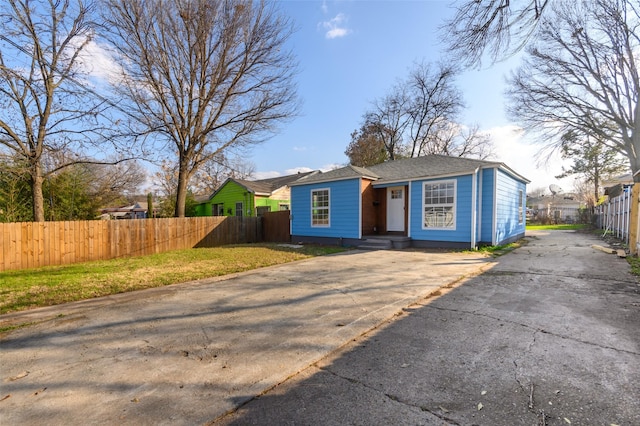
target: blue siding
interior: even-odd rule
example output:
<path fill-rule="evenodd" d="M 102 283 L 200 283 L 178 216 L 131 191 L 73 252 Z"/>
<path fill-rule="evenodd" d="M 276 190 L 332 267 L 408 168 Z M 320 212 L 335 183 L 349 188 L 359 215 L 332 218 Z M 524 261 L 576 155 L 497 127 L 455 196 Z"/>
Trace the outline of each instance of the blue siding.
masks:
<path fill-rule="evenodd" d="M 360 178 L 346 180 L 296 186 L 291 187 L 291 207 L 292 223 L 291 227 L 292 235 L 316 237 L 351 238 L 360 238 L 360 203 L 361 197 Z M 329 189 L 330 203 L 330 218 L 328 227 L 311 227 L 311 190 Z"/>
<path fill-rule="evenodd" d="M 496 192 L 496 245 L 502 244 L 509 239 L 514 238 L 525 233 L 526 219 L 519 223 L 519 207 L 526 208 L 525 203 L 525 196 L 522 197 L 522 206 L 520 206 L 519 190 L 526 194 L 526 184 L 516 180 L 500 170 L 497 171 Z"/>
<path fill-rule="evenodd" d="M 443 179 L 439 179 L 415 181 L 411 182 L 410 197 L 411 206 L 410 227 L 410 237 L 415 240 L 433 241 L 456 242 L 471 242 L 471 236 L 472 180 L 472 175 L 454 177 Z M 456 207 L 455 230 L 433 230 L 423 229 L 423 200 L 424 182 L 448 181 L 453 180 L 457 181 L 456 192 Z"/>
<path fill-rule="evenodd" d="M 481 188 L 481 201 L 480 230 L 478 241 L 487 244 L 492 244 L 493 233 L 494 197 L 494 188 L 496 169 L 482 169 Z"/>

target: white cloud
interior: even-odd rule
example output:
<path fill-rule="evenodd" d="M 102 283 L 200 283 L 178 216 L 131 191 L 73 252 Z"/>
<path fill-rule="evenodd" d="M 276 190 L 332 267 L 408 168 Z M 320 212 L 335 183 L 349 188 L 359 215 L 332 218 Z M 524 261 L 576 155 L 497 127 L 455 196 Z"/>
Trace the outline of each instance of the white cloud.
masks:
<path fill-rule="evenodd" d="M 278 177 L 283 175 L 279 172 L 275 171 L 266 171 L 264 172 L 257 172 L 253 173 L 251 179 L 254 180 L 259 180 L 273 178 Z"/>
<path fill-rule="evenodd" d="M 343 37 L 353 32 L 348 28 L 346 26 L 348 19 L 346 15 L 342 13 L 338 13 L 336 16 L 328 21 L 321 22 L 319 25 L 326 31 L 325 38 L 330 39 L 338 38 Z"/>
<path fill-rule="evenodd" d="M 79 61 L 84 72 L 100 80 L 107 82 L 116 82 L 121 79 L 123 72 L 121 67 L 108 50 L 98 43 L 94 41 L 90 41 L 83 49 L 79 57 Z"/>
<path fill-rule="evenodd" d="M 339 168 L 344 167 L 346 164 L 334 163 L 330 163 L 319 167 L 320 168 L 312 168 L 305 166 L 299 166 L 287 169 L 282 173 L 273 171 L 265 172 L 258 172 L 253 175 L 256 180 L 261 179 L 266 179 L 268 178 L 294 174 L 299 173 L 304 173 L 313 171 L 318 170 L 325 172 Z"/>
<path fill-rule="evenodd" d="M 345 167 L 345 164 L 335 163 L 329 163 L 331 164 L 327 164 L 320 167 L 320 169 L 322 172 L 326 172 L 332 170 L 340 168 Z"/>
<path fill-rule="evenodd" d="M 554 177 L 562 172 L 562 166 L 569 167 L 568 161 L 562 159 L 559 154 L 553 153 L 547 160 L 545 156 L 538 155 L 543 145 L 533 143 L 525 138 L 522 129 L 514 125 L 507 125 L 486 130 L 491 136 L 496 156 L 495 160 L 502 162 L 513 170 L 531 181 L 528 185 L 529 190 L 542 187 L 547 188 L 551 184 L 557 184 L 566 192 L 573 191 L 573 177 L 558 179 Z"/>
<path fill-rule="evenodd" d="M 303 167 L 295 167 L 290 169 L 286 169 L 284 172 L 285 175 L 289 175 L 299 173 L 304 173 L 309 172 L 314 170 L 310 168 L 302 166 Z"/>
<path fill-rule="evenodd" d="M 327 14 L 328 12 L 328 6 L 326 0 L 324 0 L 322 3 L 321 8 L 324 14 Z"/>
<path fill-rule="evenodd" d="M 252 176 L 252 180 L 259 180 L 273 178 L 282 176 L 293 175 L 293 174 L 310 172 L 318 169 L 315 169 L 304 166 L 299 166 L 284 170 L 284 172 L 272 171 L 255 172 Z M 337 167 L 335 166 L 342 167 L 342 165 L 338 165 L 330 164 L 332 165 L 327 165 L 320 168 L 323 172 L 333 169 Z"/>

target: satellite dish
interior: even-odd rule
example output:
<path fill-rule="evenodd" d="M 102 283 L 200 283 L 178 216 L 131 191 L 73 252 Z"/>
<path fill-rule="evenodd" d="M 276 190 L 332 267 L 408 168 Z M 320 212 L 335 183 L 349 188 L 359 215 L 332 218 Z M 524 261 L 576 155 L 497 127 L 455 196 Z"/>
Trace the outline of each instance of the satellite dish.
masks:
<path fill-rule="evenodd" d="M 550 186 L 549 184 L 549 190 L 551 191 L 552 195 L 555 195 L 562 192 L 562 190 L 559 186 L 555 184 L 551 184 Z"/>

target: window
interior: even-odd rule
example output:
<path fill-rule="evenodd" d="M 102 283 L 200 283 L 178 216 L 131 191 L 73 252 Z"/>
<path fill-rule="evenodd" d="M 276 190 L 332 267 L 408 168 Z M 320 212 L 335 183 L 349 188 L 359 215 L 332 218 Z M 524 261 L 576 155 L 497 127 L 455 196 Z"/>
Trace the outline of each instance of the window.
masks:
<path fill-rule="evenodd" d="M 213 210 L 212 214 L 215 216 L 224 216 L 224 204 L 213 204 Z"/>
<path fill-rule="evenodd" d="M 241 202 L 237 202 L 235 205 L 235 216 L 242 217 L 243 215 L 243 203 Z"/>
<path fill-rule="evenodd" d="M 279 204 L 279 210 L 282 211 L 286 211 L 290 210 L 290 208 L 289 204 Z"/>
<path fill-rule="evenodd" d="M 402 199 L 403 191 L 402 189 L 395 189 L 391 190 L 391 199 Z"/>
<path fill-rule="evenodd" d="M 518 219 L 519 217 L 518 223 L 521 224 L 525 221 L 524 220 L 525 211 L 523 207 L 524 205 L 524 194 L 522 190 L 519 190 L 519 196 L 518 215 Z"/>
<path fill-rule="evenodd" d="M 456 185 L 456 181 L 443 181 L 441 182 L 424 183 L 424 191 L 423 228 L 436 229 L 455 229 L 455 211 Z"/>
<path fill-rule="evenodd" d="M 320 190 L 311 190 L 311 214 L 312 226 L 329 226 L 329 218 L 330 206 L 329 189 L 324 189 Z"/>

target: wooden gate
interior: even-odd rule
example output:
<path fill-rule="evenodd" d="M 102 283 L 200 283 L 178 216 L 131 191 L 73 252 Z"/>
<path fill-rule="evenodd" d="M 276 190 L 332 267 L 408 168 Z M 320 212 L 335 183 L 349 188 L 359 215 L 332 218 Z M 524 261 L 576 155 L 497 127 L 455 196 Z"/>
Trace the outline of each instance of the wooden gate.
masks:
<path fill-rule="evenodd" d="M 267 212 L 262 216 L 263 220 L 263 241 L 268 242 L 290 242 L 291 238 L 290 231 L 290 211 L 285 211 Z"/>

